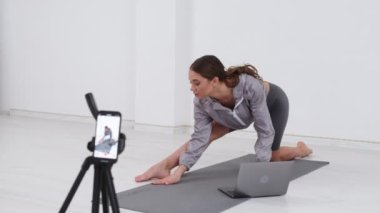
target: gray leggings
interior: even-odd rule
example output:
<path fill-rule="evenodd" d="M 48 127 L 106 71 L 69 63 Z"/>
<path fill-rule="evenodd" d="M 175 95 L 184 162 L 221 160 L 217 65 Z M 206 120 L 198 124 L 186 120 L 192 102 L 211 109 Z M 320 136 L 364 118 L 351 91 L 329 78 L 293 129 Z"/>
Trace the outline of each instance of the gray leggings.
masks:
<path fill-rule="evenodd" d="M 274 84 L 270 83 L 270 88 L 269 92 L 267 96 L 267 104 L 271 118 L 273 126 L 275 131 L 275 135 L 273 143 L 271 148 L 274 151 L 279 149 L 284 131 L 287 123 L 289 111 L 289 104 L 287 96 L 283 90 L 281 88 Z"/>

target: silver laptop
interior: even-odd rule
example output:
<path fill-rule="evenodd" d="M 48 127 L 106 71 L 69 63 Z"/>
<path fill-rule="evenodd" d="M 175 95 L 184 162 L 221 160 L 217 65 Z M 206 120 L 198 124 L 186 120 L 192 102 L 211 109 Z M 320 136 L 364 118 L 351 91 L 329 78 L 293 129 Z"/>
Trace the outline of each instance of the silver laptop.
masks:
<path fill-rule="evenodd" d="M 237 181 L 235 186 L 229 187 L 222 187 L 218 189 L 227 195 L 232 198 L 264 197 L 269 196 L 278 196 L 286 194 L 291 177 L 293 169 L 294 161 L 281 161 L 277 162 L 265 162 L 243 163 L 240 166 Z"/>

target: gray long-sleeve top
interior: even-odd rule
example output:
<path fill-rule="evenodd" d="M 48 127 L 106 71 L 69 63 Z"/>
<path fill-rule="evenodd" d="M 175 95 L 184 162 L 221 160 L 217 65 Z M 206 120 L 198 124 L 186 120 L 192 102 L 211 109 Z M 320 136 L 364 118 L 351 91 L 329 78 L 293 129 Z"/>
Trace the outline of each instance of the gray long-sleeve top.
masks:
<path fill-rule="evenodd" d="M 214 121 L 232 130 L 243 129 L 248 127 L 253 122 L 258 137 L 255 146 L 255 150 L 258 161 L 270 161 L 272 152 L 271 147 L 274 137 L 274 129 L 271 120 L 266 101 L 266 94 L 263 85 L 258 79 L 246 74 L 241 74 L 239 84 L 233 88 L 233 95 L 235 99 L 235 106 L 233 110 L 222 105 L 217 101 L 210 97 L 206 97 L 201 100 L 195 97 L 194 100 L 194 121 L 195 119 L 194 131 L 188 144 L 187 151 L 180 155 L 180 164 L 185 166 L 189 169 L 194 165 L 208 146 L 212 128 L 212 122 Z"/>

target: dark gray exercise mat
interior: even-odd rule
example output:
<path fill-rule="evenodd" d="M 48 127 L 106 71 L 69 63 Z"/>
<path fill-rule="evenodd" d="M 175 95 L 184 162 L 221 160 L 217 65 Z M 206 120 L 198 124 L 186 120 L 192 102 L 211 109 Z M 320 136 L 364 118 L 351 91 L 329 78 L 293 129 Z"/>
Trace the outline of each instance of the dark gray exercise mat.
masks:
<path fill-rule="evenodd" d="M 204 168 L 186 173 L 183 176 L 180 183 L 172 185 L 153 185 L 149 184 L 119 193 L 117 194 L 120 207 L 136 211 L 150 213 L 167 213 L 171 212 L 188 213 L 214 213 L 223 211 L 247 200 L 247 198 L 241 199 L 231 199 L 217 189 L 224 186 L 232 186 L 235 184 L 240 164 L 246 162 L 255 162 L 255 155 L 251 154 L 241 157 L 217 164 Z M 329 163 L 328 162 L 307 160 L 295 160 L 295 169 L 292 180 L 311 172 Z"/>

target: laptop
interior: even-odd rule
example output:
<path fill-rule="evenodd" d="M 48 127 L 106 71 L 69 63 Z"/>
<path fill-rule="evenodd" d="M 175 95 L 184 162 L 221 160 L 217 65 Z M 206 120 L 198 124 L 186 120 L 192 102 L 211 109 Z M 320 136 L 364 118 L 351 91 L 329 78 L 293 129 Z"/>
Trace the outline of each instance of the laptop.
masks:
<path fill-rule="evenodd" d="M 240 198 L 259 197 L 278 196 L 286 194 L 291 177 L 293 169 L 294 161 L 280 161 L 276 162 L 265 162 L 243 163 L 240 166 L 239 172 L 235 186 L 217 188 L 222 192 L 232 198 Z"/>

